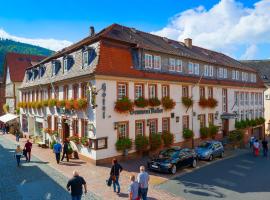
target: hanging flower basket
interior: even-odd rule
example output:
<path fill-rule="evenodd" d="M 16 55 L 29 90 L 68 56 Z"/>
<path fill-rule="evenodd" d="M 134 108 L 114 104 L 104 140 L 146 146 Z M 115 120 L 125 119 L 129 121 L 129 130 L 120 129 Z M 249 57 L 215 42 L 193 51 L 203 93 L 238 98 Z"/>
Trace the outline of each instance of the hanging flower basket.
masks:
<path fill-rule="evenodd" d="M 74 101 L 72 100 L 66 100 L 65 103 L 65 109 L 69 110 L 73 109 Z"/>
<path fill-rule="evenodd" d="M 199 104 L 202 108 L 204 108 L 208 107 L 208 100 L 206 98 L 202 97 L 201 99 L 200 97 Z"/>
<path fill-rule="evenodd" d="M 56 106 L 57 100 L 55 99 L 49 99 L 48 102 L 48 106 L 51 107 L 52 107 Z"/>
<path fill-rule="evenodd" d="M 57 104 L 56 104 L 58 108 L 62 108 L 65 107 L 65 100 L 61 100 L 57 101 Z"/>
<path fill-rule="evenodd" d="M 42 103 L 43 107 L 48 107 L 48 100 L 43 100 Z"/>
<path fill-rule="evenodd" d="M 130 99 L 126 98 L 128 97 L 124 97 L 121 99 L 116 101 L 115 104 L 114 110 L 117 112 L 122 113 L 124 113 L 129 112 L 133 110 L 133 104 Z"/>
<path fill-rule="evenodd" d="M 182 97 L 182 102 L 184 106 L 188 108 L 189 107 L 193 105 L 193 100 L 191 98 L 187 97 Z"/>
<path fill-rule="evenodd" d="M 78 108 L 82 110 L 85 110 L 87 107 L 87 99 L 83 98 L 79 99 L 78 100 Z"/>
<path fill-rule="evenodd" d="M 208 107 L 210 108 L 214 108 L 218 105 L 218 101 L 216 99 L 212 98 L 208 98 Z"/>
<path fill-rule="evenodd" d="M 140 108 L 144 108 L 148 106 L 148 100 L 142 97 L 140 97 L 134 101 L 135 106 Z"/>
<path fill-rule="evenodd" d="M 149 102 L 149 106 L 154 107 L 160 106 L 161 104 L 160 100 L 156 97 L 154 98 L 152 98 L 148 100 Z"/>
<path fill-rule="evenodd" d="M 170 97 L 163 97 L 161 101 L 162 105 L 165 110 L 169 110 L 174 109 L 174 108 L 176 104 L 174 100 L 169 98 Z"/>

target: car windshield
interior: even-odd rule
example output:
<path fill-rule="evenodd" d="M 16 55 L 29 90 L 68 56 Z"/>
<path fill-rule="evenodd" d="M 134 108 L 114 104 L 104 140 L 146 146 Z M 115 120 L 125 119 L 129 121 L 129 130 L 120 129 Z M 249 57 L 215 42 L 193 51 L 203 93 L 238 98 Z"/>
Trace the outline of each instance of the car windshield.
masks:
<path fill-rule="evenodd" d="M 199 146 L 199 147 L 204 148 L 209 148 L 211 145 L 211 143 L 207 142 L 205 142 L 200 145 Z"/>
<path fill-rule="evenodd" d="M 160 152 L 159 157 L 160 158 L 170 157 L 174 157 L 178 155 L 179 153 L 179 151 L 178 150 L 170 149 L 166 149 L 168 150 L 164 150 Z"/>

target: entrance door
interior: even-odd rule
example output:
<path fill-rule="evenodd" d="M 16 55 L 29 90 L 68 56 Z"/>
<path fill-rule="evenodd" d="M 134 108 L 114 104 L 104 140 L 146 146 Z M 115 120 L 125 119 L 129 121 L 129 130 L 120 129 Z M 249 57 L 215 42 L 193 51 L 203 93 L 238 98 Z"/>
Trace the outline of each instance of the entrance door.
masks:
<path fill-rule="evenodd" d="M 222 123 L 223 137 L 227 136 L 229 132 L 229 119 L 224 119 L 223 118 Z"/>
<path fill-rule="evenodd" d="M 62 126 L 63 132 L 62 136 L 64 138 L 62 138 L 64 142 L 65 139 L 70 137 L 70 131 L 69 124 L 68 124 L 66 119 L 62 119 Z"/>

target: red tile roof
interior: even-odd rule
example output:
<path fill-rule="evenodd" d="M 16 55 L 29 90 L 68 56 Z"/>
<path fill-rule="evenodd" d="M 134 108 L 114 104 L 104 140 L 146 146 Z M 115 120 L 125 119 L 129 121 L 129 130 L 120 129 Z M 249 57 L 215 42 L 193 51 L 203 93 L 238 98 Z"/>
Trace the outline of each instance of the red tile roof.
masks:
<path fill-rule="evenodd" d="M 35 63 L 39 62 L 45 58 L 47 58 L 45 56 L 41 56 L 26 54 L 22 54 L 11 52 L 6 54 L 4 66 L 4 77 L 6 77 L 6 73 L 7 67 L 9 68 L 10 76 L 12 82 L 22 82 L 24 77 L 26 68 L 30 67 L 34 63 Z"/>
<path fill-rule="evenodd" d="M 185 83 L 198 83 L 199 77 L 196 77 L 184 75 L 178 75 L 161 73 L 149 72 L 142 70 L 134 69 L 133 67 L 132 56 L 131 51 L 129 46 L 123 46 L 118 45 L 108 42 L 102 41 L 100 47 L 100 55 L 98 65 L 95 71 L 96 75 L 102 75 L 122 77 L 130 78 L 147 79 L 167 81 L 173 81 Z M 261 82 L 260 78 L 256 84 L 252 83 L 247 83 L 231 81 L 226 80 L 208 79 L 202 78 L 200 83 L 205 84 L 229 86 L 246 87 L 261 88 L 265 87 L 262 81 Z"/>

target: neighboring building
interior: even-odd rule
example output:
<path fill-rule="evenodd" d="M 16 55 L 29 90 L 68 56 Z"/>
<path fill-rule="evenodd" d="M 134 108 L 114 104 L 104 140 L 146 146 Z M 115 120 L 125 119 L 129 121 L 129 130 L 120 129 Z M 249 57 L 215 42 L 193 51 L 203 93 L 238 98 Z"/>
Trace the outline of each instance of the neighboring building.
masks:
<path fill-rule="evenodd" d="M 25 72 L 26 69 L 31 66 L 39 62 L 46 57 L 42 56 L 38 56 L 34 55 L 22 54 L 10 52 L 6 54 L 4 64 L 4 72 L 5 94 L 4 99 L 6 104 L 9 105 L 9 110 L 12 114 L 15 111 L 17 102 L 19 101 L 19 93 L 18 89 L 20 86 L 23 80 Z"/>
<path fill-rule="evenodd" d="M 266 133 L 269 134 L 270 134 L 270 60 L 243 60 L 242 63 L 247 65 L 258 71 L 258 72 L 266 87 L 266 89 L 264 92 L 264 113 L 266 129 Z"/>
<path fill-rule="evenodd" d="M 3 108 L 4 103 L 5 105 L 5 85 L 2 77 L 0 77 L 0 115 L 1 117 L 4 113 Z"/>
<path fill-rule="evenodd" d="M 200 140 L 200 128 L 214 124 L 220 127 L 219 136 L 227 135 L 229 131 L 234 130 L 235 119 L 253 119 L 263 116 L 263 102 L 262 97 L 264 90 L 264 85 L 256 71 L 223 54 L 192 45 L 192 39 L 186 39 L 184 43 L 164 38 L 116 24 L 114 24 L 95 34 L 92 27 L 90 36 L 68 47 L 45 59 L 38 64 L 27 69 L 21 89 L 21 100 L 24 104 L 21 110 L 22 127 L 33 135 L 39 135 L 44 140 L 48 138 L 51 140 L 51 136 L 42 132 L 43 129 L 56 130 L 60 133 L 61 141 L 77 132 L 80 137 L 88 137 L 90 142 L 89 148 L 78 145 L 79 152 L 97 163 L 105 162 L 122 153 L 116 151 L 115 144 L 118 138 L 129 137 L 134 141 L 136 134 L 148 135 L 165 131 L 171 131 L 174 135 L 176 144 L 183 144 L 183 128 L 193 129 L 196 145 Z M 148 99 L 161 99 L 166 96 L 174 100 L 176 104 L 173 109 L 167 110 L 162 106 L 139 108 L 135 106 L 133 111 L 125 113 L 118 113 L 115 108 L 115 101 L 126 97 L 133 101 L 141 97 Z M 78 98 L 87 98 L 89 104 L 86 109 L 64 109 L 53 106 L 55 101 L 49 101 L 49 107 L 44 107 L 39 103 L 28 103 L 44 101 L 47 106 L 46 99 L 68 100 L 73 98 L 74 107 L 78 107 Z M 200 99 L 215 99 L 218 103 L 211 108 L 204 108 L 198 104 Z M 188 108 L 183 105 L 182 97 L 192 98 L 194 105 Z M 71 101 L 59 101 L 57 106 L 71 108 Z M 261 134 L 263 133 L 262 127 L 258 127 Z"/>

